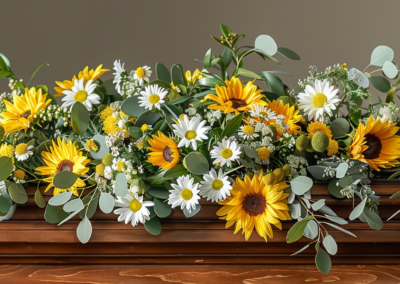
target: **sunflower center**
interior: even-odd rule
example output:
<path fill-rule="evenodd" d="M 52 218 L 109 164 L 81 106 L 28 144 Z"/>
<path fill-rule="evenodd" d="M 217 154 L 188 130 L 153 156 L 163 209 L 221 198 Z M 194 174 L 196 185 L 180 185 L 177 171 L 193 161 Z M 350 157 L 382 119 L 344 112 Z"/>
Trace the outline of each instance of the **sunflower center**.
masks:
<path fill-rule="evenodd" d="M 223 186 L 223 182 L 221 180 L 217 179 L 213 181 L 212 184 L 212 188 L 215 190 L 220 190 Z"/>
<path fill-rule="evenodd" d="M 312 102 L 314 107 L 319 108 L 323 107 L 327 100 L 327 98 L 324 94 L 320 93 L 317 94 L 317 95 L 313 97 L 313 101 Z"/>
<path fill-rule="evenodd" d="M 362 153 L 366 159 L 373 159 L 378 158 L 380 153 L 381 153 L 382 148 L 382 144 L 380 139 L 374 135 L 372 134 L 368 134 L 365 136 L 366 142 L 366 144 L 368 147 L 369 148 Z"/>
<path fill-rule="evenodd" d="M 31 110 L 28 110 L 26 111 L 20 115 L 22 116 L 20 117 L 27 118 L 31 115 Z"/>
<path fill-rule="evenodd" d="M 26 143 L 22 143 L 18 145 L 17 145 L 15 149 L 16 154 L 21 155 L 26 154 L 27 152 L 28 145 Z"/>
<path fill-rule="evenodd" d="M 135 71 L 135 75 L 136 74 L 138 78 L 144 78 L 146 75 L 146 71 L 141 67 L 140 67 Z"/>
<path fill-rule="evenodd" d="M 247 105 L 246 101 L 239 99 L 232 99 L 229 101 L 233 104 L 232 105 L 231 107 L 235 109 L 236 109 L 247 106 Z"/>
<path fill-rule="evenodd" d="M 249 125 L 247 125 L 242 128 L 244 129 L 242 129 L 245 134 L 249 136 L 253 135 L 254 131 L 254 127 Z"/>
<path fill-rule="evenodd" d="M 167 146 L 166 145 L 163 151 L 163 156 L 166 161 L 171 162 L 172 162 L 173 159 L 171 155 L 173 154 L 173 151 Z"/>
<path fill-rule="evenodd" d="M 149 102 L 152 104 L 155 104 L 159 102 L 160 101 L 160 97 L 156 94 L 152 94 L 149 98 Z"/>
<path fill-rule="evenodd" d="M 229 159 L 232 155 L 233 154 L 231 149 L 227 148 L 226 148 L 222 150 L 221 155 L 224 159 Z"/>
<path fill-rule="evenodd" d="M 181 195 L 182 199 L 186 201 L 190 200 L 191 199 L 193 195 L 192 191 L 186 188 L 187 189 L 182 190 Z"/>
<path fill-rule="evenodd" d="M 190 130 L 186 132 L 185 137 L 186 139 L 191 140 L 197 137 L 197 133 L 193 130 Z"/>
<path fill-rule="evenodd" d="M 134 199 L 129 203 L 129 207 L 131 211 L 136 212 L 140 210 L 142 206 L 142 205 L 138 200 Z"/>
<path fill-rule="evenodd" d="M 71 161 L 67 159 L 65 159 L 61 161 L 57 167 L 57 173 L 63 171 L 73 171 L 74 162 Z"/>
<path fill-rule="evenodd" d="M 260 193 L 251 193 L 247 195 L 244 198 L 242 205 L 243 208 L 246 213 L 252 216 L 256 216 L 264 212 L 266 208 L 266 201 L 264 196 Z"/>
<path fill-rule="evenodd" d="M 270 156 L 270 152 L 268 148 L 266 147 L 261 147 L 258 152 L 258 157 L 260 160 L 264 160 L 269 158 Z"/>
<path fill-rule="evenodd" d="M 88 93 L 84 90 L 80 90 L 75 94 L 74 99 L 74 100 L 82 103 L 83 102 L 87 99 L 88 95 Z"/>

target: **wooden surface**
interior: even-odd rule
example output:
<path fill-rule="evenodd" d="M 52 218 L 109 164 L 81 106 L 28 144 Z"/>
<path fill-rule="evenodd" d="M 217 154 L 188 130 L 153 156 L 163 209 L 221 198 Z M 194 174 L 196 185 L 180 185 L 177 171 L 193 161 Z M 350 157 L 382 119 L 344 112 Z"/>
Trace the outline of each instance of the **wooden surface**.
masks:
<path fill-rule="evenodd" d="M 79 242 L 76 236 L 76 229 L 80 220 L 78 216 L 60 226 L 49 224 L 43 220 L 44 210 L 37 207 L 33 198 L 36 188 L 28 188 L 29 200 L 26 205 L 19 206 L 12 220 L 0 223 L 0 284 L 15 283 L 175 283 L 326 283 L 334 282 L 343 283 L 400 283 L 400 215 L 389 222 L 385 222 L 382 231 L 374 231 L 366 224 L 354 221 L 343 227 L 357 235 L 357 240 L 332 228 L 327 228 L 338 243 L 338 253 L 332 259 L 334 265 L 331 274 L 324 276 L 318 272 L 314 264 L 315 251 L 312 246 L 297 256 L 289 256 L 305 245 L 310 240 L 303 238 L 292 244 L 286 244 L 286 235 L 293 223 L 283 223 L 283 230 L 274 229 L 274 239 L 269 239 L 267 243 L 254 232 L 247 243 L 241 233 L 234 235 L 232 229 L 225 229 L 225 222 L 218 219 L 215 213 L 221 206 L 203 200 L 201 213 L 187 220 L 180 210 L 176 210 L 162 222 L 163 232 L 158 236 L 150 235 L 142 225 L 135 227 L 118 222 L 116 214 L 103 214 L 99 209 L 92 219 L 93 235 L 89 243 L 84 245 Z M 385 220 L 400 208 L 400 199 L 389 200 L 389 196 L 400 190 L 399 184 L 375 184 L 371 187 L 381 198 L 380 214 Z M 329 195 L 325 185 L 315 185 L 312 190 L 312 196 L 325 199 L 327 204 L 341 217 L 348 217 L 352 209 L 352 200 L 339 200 Z M 47 194 L 44 199 L 48 200 L 51 196 Z"/>

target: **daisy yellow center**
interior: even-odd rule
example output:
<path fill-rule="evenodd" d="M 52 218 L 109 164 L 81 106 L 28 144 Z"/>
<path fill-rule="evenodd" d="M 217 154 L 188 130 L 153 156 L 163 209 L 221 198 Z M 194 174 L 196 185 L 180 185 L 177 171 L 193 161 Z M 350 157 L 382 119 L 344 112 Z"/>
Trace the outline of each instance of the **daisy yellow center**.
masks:
<path fill-rule="evenodd" d="M 142 205 L 138 200 L 134 199 L 129 203 L 129 207 L 131 211 L 136 212 L 140 210 L 142 206 Z"/>
<path fill-rule="evenodd" d="M 23 180 L 25 176 L 25 172 L 23 170 L 19 170 L 19 169 L 15 171 L 14 174 L 15 177 L 20 180 Z"/>
<path fill-rule="evenodd" d="M 143 141 L 138 143 L 137 142 L 136 146 L 140 151 L 143 147 L 144 146 L 144 142 Z"/>
<path fill-rule="evenodd" d="M 149 98 L 149 102 L 152 104 L 155 104 L 159 102 L 160 101 L 160 97 L 156 94 L 152 94 Z"/>
<path fill-rule="evenodd" d="M 75 94 L 74 99 L 74 100 L 82 103 L 83 102 L 87 99 L 88 95 L 88 93 L 84 90 L 80 90 Z"/>
<path fill-rule="evenodd" d="M 75 165 L 74 162 L 71 161 L 67 159 L 65 159 L 61 161 L 57 167 L 57 173 L 63 171 L 73 171 L 73 166 Z"/>
<path fill-rule="evenodd" d="M 313 97 L 313 101 L 312 102 L 314 107 L 319 108 L 323 107 L 325 104 L 327 100 L 327 98 L 324 94 L 320 93 L 317 94 L 317 95 Z"/>
<path fill-rule="evenodd" d="M 266 147 L 261 147 L 258 152 L 258 157 L 260 160 L 264 160 L 269 158 L 270 156 L 270 152 L 268 148 Z"/>
<path fill-rule="evenodd" d="M 266 200 L 264 196 L 260 193 L 251 193 L 247 195 L 244 198 L 242 205 L 244 211 L 248 214 L 252 216 L 257 216 L 261 214 L 265 211 L 266 207 Z"/>
<path fill-rule="evenodd" d="M 182 190 L 181 195 L 182 199 L 186 201 L 190 200 L 191 199 L 193 195 L 192 191 L 186 188 L 187 189 Z"/>
<path fill-rule="evenodd" d="M 253 135 L 254 131 L 254 127 L 249 125 L 243 127 L 243 131 L 246 135 L 250 136 Z"/>
<path fill-rule="evenodd" d="M 259 115 L 265 116 L 263 117 L 268 117 L 268 113 L 263 111 L 259 113 L 261 114 Z"/>
<path fill-rule="evenodd" d="M 147 124 L 143 124 L 141 127 L 142 132 L 149 130 L 148 129 L 148 125 Z"/>
<path fill-rule="evenodd" d="M 141 67 L 140 67 L 135 71 L 135 75 L 136 74 L 138 78 L 144 78 L 146 75 L 146 71 Z"/>
<path fill-rule="evenodd" d="M 117 165 L 117 170 L 120 172 L 125 169 L 125 166 L 124 161 L 120 160 L 120 162 L 119 160 L 117 164 L 116 167 Z"/>
<path fill-rule="evenodd" d="M 26 143 L 22 143 L 18 145 L 17 145 L 15 149 L 15 153 L 18 155 L 22 155 L 27 153 L 27 151 L 28 145 Z"/>
<path fill-rule="evenodd" d="M 227 148 L 226 148 L 222 150 L 221 155 L 224 159 L 229 159 L 232 155 L 233 154 L 231 149 Z"/>
<path fill-rule="evenodd" d="M 196 138 L 197 137 L 197 133 L 193 130 L 190 130 L 186 132 L 185 137 L 186 139 L 191 140 Z"/>
<path fill-rule="evenodd" d="M 223 182 L 221 180 L 217 179 L 213 181 L 212 184 L 212 188 L 215 190 L 220 190 L 223 186 Z"/>

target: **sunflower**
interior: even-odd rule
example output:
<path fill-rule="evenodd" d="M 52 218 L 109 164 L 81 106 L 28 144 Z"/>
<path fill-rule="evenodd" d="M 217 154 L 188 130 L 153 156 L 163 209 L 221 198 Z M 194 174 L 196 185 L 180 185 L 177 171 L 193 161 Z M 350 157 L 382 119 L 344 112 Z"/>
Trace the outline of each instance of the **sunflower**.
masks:
<path fill-rule="evenodd" d="M 49 175 L 49 177 L 42 180 L 49 184 L 45 191 L 46 192 L 54 186 L 53 181 L 54 176 L 59 172 L 64 171 L 70 171 L 78 175 L 82 175 L 88 172 L 90 168 L 84 167 L 91 161 L 85 157 L 82 152 L 77 150 L 75 144 L 70 141 L 68 143 L 63 139 L 57 138 L 57 143 L 54 141 L 52 142 L 53 146 L 50 146 L 50 152 L 44 151 L 42 153 L 42 157 L 46 165 L 37 168 L 34 170 L 41 172 L 42 175 Z M 54 196 L 62 192 L 70 191 L 77 195 L 79 195 L 77 191 L 79 187 L 83 187 L 86 185 L 79 177 L 71 188 L 65 189 L 60 189 L 55 187 L 53 194 Z"/>
<path fill-rule="evenodd" d="M 371 115 L 365 125 L 360 123 L 355 133 L 349 153 L 352 158 L 369 164 L 375 171 L 380 171 L 380 168 L 389 168 L 393 167 L 399 163 L 398 159 L 400 158 L 400 136 L 395 135 L 399 129 L 399 127 L 395 127 L 396 123 L 389 123 L 389 120 L 382 121 L 379 117 L 375 120 Z"/>
<path fill-rule="evenodd" d="M 267 241 L 267 236 L 272 239 L 273 235 L 271 224 L 275 225 L 277 228 L 282 229 L 282 226 L 279 220 L 287 220 L 291 219 L 288 213 L 289 209 L 286 198 L 290 195 L 282 191 L 290 186 L 283 182 L 275 182 L 271 184 L 264 183 L 262 172 L 259 176 L 255 174 L 252 180 L 246 175 L 244 181 L 236 177 L 236 182 L 232 185 L 231 196 L 227 196 L 226 201 L 220 201 L 219 204 L 224 205 L 217 213 L 218 216 L 222 216 L 221 219 L 227 220 L 226 227 L 230 227 L 236 223 L 235 235 L 241 228 L 245 235 L 245 239 L 248 240 L 255 226 L 259 235 Z"/>
<path fill-rule="evenodd" d="M 175 142 L 167 137 L 162 133 L 158 131 L 158 136 L 153 135 L 153 139 L 148 140 L 151 146 L 146 148 L 151 151 L 148 155 L 149 155 L 148 161 L 155 166 L 160 166 L 164 170 L 169 169 L 175 166 L 179 161 L 179 151 L 176 142 Z"/>
<path fill-rule="evenodd" d="M 268 107 L 270 111 L 275 112 L 276 117 L 279 118 L 280 115 L 284 116 L 284 122 L 286 125 L 286 129 L 276 124 L 276 119 L 272 119 L 268 121 L 264 121 L 265 124 L 271 124 L 278 128 L 277 129 L 279 133 L 278 138 L 282 133 L 286 132 L 289 134 L 296 134 L 301 131 L 301 127 L 295 123 L 299 122 L 302 118 L 302 114 L 298 114 L 300 110 L 296 110 L 295 106 L 290 106 L 290 104 L 284 104 L 283 101 L 278 102 L 274 100 L 268 103 Z"/>
<path fill-rule="evenodd" d="M 307 128 L 308 134 L 308 139 L 312 139 L 313 135 L 319 131 L 327 135 L 330 139 L 332 138 L 332 134 L 331 130 L 327 127 L 325 123 L 319 121 L 315 121 L 310 123 Z"/>
<path fill-rule="evenodd" d="M 257 86 L 251 81 L 248 82 L 244 88 L 240 79 L 233 76 L 230 80 L 225 80 L 226 87 L 216 85 L 216 89 L 217 95 L 210 94 L 204 97 L 208 99 L 215 101 L 219 104 L 213 104 L 208 107 L 209 109 L 225 111 L 223 112 L 227 113 L 234 112 L 237 114 L 251 110 L 254 105 L 267 105 L 266 101 L 260 100 L 265 96 L 261 94 L 262 90 L 258 90 Z"/>
<path fill-rule="evenodd" d="M 84 85 L 90 80 L 94 81 L 96 80 L 102 75 L 106 72 L 110 70 L 108 69 L 102 69 L 103 65 L 99 65 L 95 70 L 91 69 L 92 70 L 89 70 L 87 65 L 84 70 L 79 72 L 78 77 L 74 76 L 72 80 L 64 80 L 63 82 L 57 81 L 56 80 L 56 84 L 59 86 L 54 88 L 55 89 L 57 93 L 54 97 L 63 96 L 63 91 L 67 90 L 71 90 L 74 85 L 74 81 L 77 79 L 83 79 Z"/>
<path fill-rule="evenodd" d="M 6 108 L 1 114 L 0 124 L 4 127 L 5 132 L 8 133 L 16 129 L 26 131 L 34 120 L 34 115 L 38 115 L 40 111 L 45 109 L 51 103 L 51 99 L 46 100 L 48 94 L 42 94 L 42 89 L 36 90 L 33 86 L 31 89 L 25 88 L 25 94 L 20 96 L 14 94 L 13 99 L 13 103 L 3 99 Z"/>

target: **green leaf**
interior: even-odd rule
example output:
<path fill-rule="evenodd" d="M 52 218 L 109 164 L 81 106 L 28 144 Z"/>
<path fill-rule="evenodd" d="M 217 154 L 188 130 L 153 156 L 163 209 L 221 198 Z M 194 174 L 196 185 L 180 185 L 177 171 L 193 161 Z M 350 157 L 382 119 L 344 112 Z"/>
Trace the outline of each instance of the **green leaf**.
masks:
<path fill-rule="evenodd" d="M 131 136 L 137 139 L 140 139 L 143 135 L 143 133 L 140 127 L 136 126 L 132 126 L 128 128 L 128 130 Z"/>
<path fill-rule="evenodd" d="M 267 86 L 269 92 L 272 93 L 273 93 L 279 96 L 283 96 L 284 94 L 284 88 L 281 79 L 273 75 L 266 71 L 262 71 L 264 72 L 259 73 L 259 76 L 263 78 Z"/>
<path fill-rule="evenodd" d="M 340 186 L 335 185 L 339 182 L 338 181 L 337 179 L 331 179 L 329 182 L 328 187 L 329 193 L 338 198 L 343 198 L 345 197 L 340 191 L 344 188 L 339 185 Z"/>
<path fill-rule="evenodd" d="M 187 84 L 183 82 L 187 81 L 184 79 L 183 70 L 176 64 L 172 66 L 171 71 L 172 77 L 172 81 L 175 86 L 179 85 L 180 84 L 185 85 Z"/>
<path fill-rule="evenodd" d="M 114 208 L 115 204 L 115 201 L 112 195 L 108 193 L 102 192 L 99 199 L 99 206 L 102 211 L 107 214 L 111 213 Z"/>
<path fill-rule="evenodd" d="M 200 79 L 196 82 L 196 85 L 200 85 L 205 86 L 212 88 L 215 88 L 216 85 L 221 86 L 225 86 L 225 83 L 221 80 L 214 78 L 205 77 Z"/>
<path fill-rule="evenodd" d="M 163 176 L 164 179 L 169 179 L 176 178 L 180 176 L 187 175 L 188 173 L 188 172 L 185 167 L 181 164 L 179 164 L 168 170 L 167 171 Z"/>
<path fill-rule="evenodd" d="M 87 217 L 85 217 L 80 223 L 77 228 L 77 236 L 80 242 L 84 244 L 88 242 L 91 237 L 92 233 L 92 227 L 91 223 Z"/>
<path fill-rule="evenodd" d="M 147 110 L 143 107 L 140 107 L 139 104 L 138 96 L 131 96 L 124 101 L 121 106 L 121 110 L 127 115 L 134 118 L 140 117 L 138 116 Z"/>
<path fill-rule="evenodd" d="M 172 211 L 172 207 L 166 202 L 162 202 L 164 201 L 160 199 L 155 197 L 153 201 L 154 203 L 154 209 L 157 216 L 161 218 L 165 218 L 169 216 L 170 215 Z"/>
<path fill-rule="evenodd" d="M 81 211 L 76 211 L 68 215 L 68 217 L 67 217 L 60 222 L 57 226 L 60 226 L 71 219 L 75 216 L 79 214 L 80 212 Z"/>
<path fill-rule="evenodd" d="M 5 133 L 4 127 L 0 125 L 0 141 L 3 140 Z"/>
<path fill-rule="evenodd" d="M 166 66 L 165 66 L 161 63 L 156 63 L 156 73 L 157 79 L 168 83 L 172 82 L 170 73 Z"/>
<path fill-rule="evenodd" d="M 228 68 L 232 60 L 232 55 L 233 55 L 231 50 L 230 49 L 226 47 L 223 52 L 222 51 L 221 57 L 225 66 L 225 68 Z"/>
<path fill-rule="evenodd" d="M 315 257 L 315 262 L 317 267 L 320 272 L 324 274 L 328 274 L 331 269 L 332 264 L 329 255 L 324 249 L 319 246 L 319 243 L 317 243 L 316 247 L 317 253 Z"/>
<path fill-rule="evenodd" d="M 341 138 L 346 136 L 349 133 L 350 129 L 350 125 L 347 119 L 341 118 L 336 118 L 331 124 L 330 129 L 332 132 L 333 139 Z"/>
<path fill-rule="evenodd" d="M 109 153 L 109 147 L 106 145 L 105 138 L 103 135 L 97 134 L 95 135 L 94 135 L 92 139 L 96 144 L 98 147 L 98 151 L 94 152 L 95 151 L 91 151 L 91 156 L 92 154 L 93 159 L 100 160 L 107 154 Z"/>
<path fill-rule="evenodd" d="M 313 185 L 313 182 L 311 178 L 304 176 L 299 176 L 290 181 L 290 182 L 292 190 L 296 195 L 302 195 L 311 189 Z"/>
<path fill-rule="evenodd" d="M 389 92 L 392 87 L 389 81 L 385 78 L 381 76 L 374 76 L 370 78 L 370 80 L 373 86 L 378 90 L 385 93 Z"/>
<path fill-rule="evenodd" d="M 258 156 L 257 152 L 248 146 L 243 144 L 242 143 L 241 147 L 245 152 L 248 157 L 253 158 L 257 158 Z"/>
<path fill-rule="evenodd" d="M 79 177 L 78 175 L 73 172 L 67 171 L 61 171 L 56 174 L 53 179 L 53 183 L 56 188 L 63 189 L 68 189 L 73 186 Z"/>
<path fill-rule="evenodd" d="M 13 74 L 11 71 L 4 70 L 0 70 L 0 78 L 3 78 L 9 76 Z"/>
<path fill-rule="evenodd" d="M 343 178 L 346 174 L 349 167 L 348 163 L 340 163 L 336 169 L 336 178 Z"/>
<path fill-rule="evenodd" d="M 305 228 L 310 220 L 314 217 L 311 216 L 298 222 L 294 224 L 288 232 L 287 237 L 287 243 L 292 243 L 300 239 L 303 235 Z"/>
<path fill-rule="evenodd" d="M 13 203 L 9 195 L 2 193 L 4 194 L 0 195 L 0 212 L 3 213 L 8 213 L 10 210 Z"/>
<path fill-rule="evenodd" d="M 59 223 L 69 216 L 69 214 L 64 211 L 62 205 L 58 206 L 52 206 L 51 204 L 47 204 L 45 212 L 45 220 L 50 223 L 53 224 L 55 224 Z"/>
<path fill-rule="evenodd" d="M 361 117 L 361 113 L 362 113 L 360 109 L 359 111 L 351 113 L 349 116 L 352 122 L 357 125 L 359 124 L 359 121 Z"/>
<path fill-rule="evenodd" d="M 318 211 L 319 209 L 325 205 L 325 199 L 321 199 L 317 201 L 311 205 L 311 206 L 314 211 Z"/>
<path fill-rule="evenodd" d="M 212 55 L 212 49 L 210 48 L 206 53 L 203 60 L 203 65 L 205 69 L 209 67 L 210 67 Z"/>
<path fill-rule="evenodd" d="M 53 197 L 49 200 L 48 204 L 52 206 L 58 206 L 63 205 L 70 200 L 71 196 L 72 196 L 72 192 L 68 191 L 68 192 L 59 193 L 59 194 Z"/>
<path fill-rule="evenodd" d="M 12 163 L 12 159 L 6 156 L 2 156 L 1 158 L 0 156 L 0 181 L 4 181 L 5 180 L 9 177 L 12 172 L 13 167 Z"/>
<path fill-rule="evenodd" d="M 371 55 L 371 58 L 370 65 L 381 66 L 387 61 L 392 61 L 394 57 L 394 52 L 390 47 L 384 46 L 377 46 L 373 51 Z"/>
<path fill-rule="evenodd" d="M 160 87 L 168 90 L 172 88 L 170 84 L 170 83 L 165 82 L 160 80 L 154 80 L 156 81 L 152 81 L 146 84 L 145 86 L 154 85 L 158 85 Z"/>
<path fill-rule="evenodd" d="M 279 53 L 283 56 L 293 60 L 300 60 L 300 56 L 298 54 L 291 50 L 287 48 L 283 47 L 279 47 L 278 49 L 278 53 Z"/>
<path fill-rule="evenodd" d="M 221 133 L 221 138 L 228 137 L 232 136 L 239 128 L 242 122 L 244 115 L 244 113 L 240 113 L 230 120 L 229 122 L 223 130 L 222 135 Z"/>
<path fill-rule="evenodd" d="M 147 192 L 151 195 L 158 198 L 163 199 L 168 199 L 169 197 L 170 192 L 165 188 L 152 188 Z"/>
<path fill-rule="evenodd" d="M 292 256 L 293 256 L 305 250 L 310 246 L 308 245 L 306 245 L 306 246 L 296 252 L 291 255 Z"/>
<path fill-rule="evenodd" d="M 245 69 L 243 68 L 239 68 L 237 74 L 237 75 L 241 75 L 247 77 L 255 79 L 263 79 L 260 76 L 253 72 Z"/>
<path fill-rule="evenodd" d="M 199 175 L 208 173 L 209 171 L 209 167 L 210 167 L 207 159 L 204 155 L 199 152 L 191 152 L 186 156 L 184 160 L 184 164 L 188 170 L 192 173 Z"/>
<path fill-rule="evenodd" d="M 347 234 L 356 238 L 356 235 L 351 232 L 344 229 L 334 224 L 325 222 L 320 222 L 326 224 L 334 228 Z"/>
<path fill-rule="evenodd" d="M 366 197 L 354 208 L 349 217 L 350 220 L 354 220 L 360 216 L 363 212 L 368 198 Z"/>
<path fill-rule="evenodd" d="M 149 220 L 147 220 L 144 224 L 144 226 L 149 233 L 153 235 L 158 235 L 160 234 L 162 229 L 161 224 L 157 217 L 154 217 Z"/>
<path fill-rule="evenodd" d="M 191 212 L 189 212 L 186 208 L 186 206 L 183 210 L 183 212 L 186 218 L 190 218 L 197 214 L 200 210 L 201 208 L 201 204 L 199 203 L 200 204 L 196 204 L 196 208 L 191 210 Z"/>
<path fill-rule="evenodd" d="M 389 199 L 393 199 L 398 198 L 400 197 L 400 191 L 396 193 L 389 197 Z"/>
<path fill-rule="evenodd" d="M 259 52 L 266 55 L 273 56 L 278 50 L 276 43 L 272 37 L 268 35 L 261 35 L 257 37 L 254 44 L 255 48 L 254 49 Z"/>
<path fill-rule="evenodd" d="M 71 200 L 64 204 L 63 209 L 66 212 L 74 212 L 78 211 L 77 213 L 84 208 L 84 205 L 81 199 L 80 198 L 76 198 L 76 199 Z"/>
<path fill-rule="evenodd" d="M 317 223 L 313 220 L 310 220 L 304 230 L 304 231 L 303 235 L 308 238 L 312 240 L 316 238 L 318 235 L 318 227 Z"/>
<path fill-rule="evenodd" d="M 46 206 L 46 202 L 43 197 L 39 189 L 40 188 L 38 188 L 35 193 L 35 197 L 34 198 L 37 205 L 41 208 L 45 208 Z"/>
<path fill-rule="evenodd" d="M 389 221 L 390 220 L 398 214 L 400 213 L 400 210 L 397 211 L 391 216 L 386 220 Z"/>
<path fill-rule="evenodd" d="M 332 216 L 327 214 L 324 215 L 330 220 L 340 225 L 345 225 L 349 223 L 344 219 L 340 217 L 336 216 Z M 321 210 L 320 211 L 321 213 Z"/>
<path fill-rule="evenodd" d="M 389 103 L 394 101 L 395 91 L 396 91 L 396 87 L 392 87 L 387 94 L 386 99 L 386 103 Z"/>
<path fill-rule="evenodd" d="M 383 226 L 383 223 L 379 215 L 372 211 L 365 209 L 364 211 L 364 215 L 370 227 L 374 230 L 381 230 Z"/>
<path fill-rule="evenodd" d="M 114 189 L 115 194 L 119 197 L 125 197 L 128 193 L 127 183 L 127 179 L 124 173 L 119 173 L 116 177 Z"/>
<path fill-rule="evenodd" d="M 383 65 L 382 70 L 387 77 L 391 79 L 395 79 L 399 72 L 395 64 L 394 64 L 390 61 L 386 61 Z"/>
<path fill-rule="evenodd" d="M 29 86 L 32 80 L 36 74 L 42 67 L 46 65 L 49 66 L 49 64 L 45 63 L 43 64 L 42 64 L 35 70 L 30 79 L 27 86 Z M 46 93 L 48 93 L 47 91 Z"/>
<path fill-rule="evenodd" d="M 71 123 L 74 130 L 76 132 L 80 135 L 83 135 L 86 131 L 89 125 L 90 117 L 89 113 L 85 106 L 81 103 L 76 101 L 72 108 L 71 113 Z"/>
<path fill-rule="evenodd" d="M 8 188 L 9 194 L 11 198 L 15 203 L 19 204 L 23 204 L 27 202 L 28 200 L 28 196 L 24 187 L 20 184 L 15 183 L 11 183 L 11 184 Z"/>
<path fill-rule="evenodd" d="M 177 107 L 173 105 L 164 105 L 163 107 L 166 111 L 165 115 L 166 119 L 167 122 L 171 129 L 173 129 L 172 125 L 175 124 L 174 120 L 176 120 L 177 121 L 179 117 L 182 113 L 180 109 Z"/>
<path fill-rule="evenodd" d="M 184 103 L 192 99 L 194 97 L 190 96 L 181 96 L 177 98 L 170 103 L 170 104 L 174 105 L 178 105 L 179 104 Z"/>
<path fill-rule="evenodd" d="M 333 178 L 325 173 L 326 166 L 318 165 L 313 165 L 315 166 L 311 166 L 307 167 L 307 169 L 315 179 L 320 180 L 329 180 Z"/>
<path fill-rule="evenodd" d="M 10 68 L 10 62 L 4 54 L 0 53 L 0 69 L 9 70 Z"/>
<path fill-rule="evenodd" d="M 323 244 L 329 254 L 334 255 L 337 253 L 337 248 L 338 250 L 337 244 L 333 237 L 330 235 L 328 235 L 324 238 L 323 243 Z"/>
<path fill-rule="evenodd" d="M 144 124 L 153 125 L 160 119 L 160 115 L 158 112 L 146 111 L 139 116 L 135 122 L 135 126 L 140 127 Z"/>

